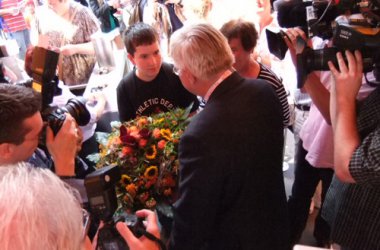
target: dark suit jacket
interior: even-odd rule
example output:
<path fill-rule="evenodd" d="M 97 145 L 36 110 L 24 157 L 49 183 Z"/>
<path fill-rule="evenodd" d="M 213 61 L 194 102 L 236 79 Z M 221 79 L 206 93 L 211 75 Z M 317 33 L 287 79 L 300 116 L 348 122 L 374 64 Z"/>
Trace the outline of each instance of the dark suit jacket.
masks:
<path fill-rule="evenodd" d="M 234 72 L 218 86 L 210 97 L 203 111 L 195 116 L 186 130 L 180 141 L 179 150 L 180 169 L 179 198 L 174 207 L 174 221 L 170 243 L 170 249 L 229 249 L 253 249 L 266 250 L 287 249 L 288 231 L 286 201 L 282 170 L 283 134 L 282 113 L 280 104 L 271 86 L 262 80 L 244 79 Z"/>

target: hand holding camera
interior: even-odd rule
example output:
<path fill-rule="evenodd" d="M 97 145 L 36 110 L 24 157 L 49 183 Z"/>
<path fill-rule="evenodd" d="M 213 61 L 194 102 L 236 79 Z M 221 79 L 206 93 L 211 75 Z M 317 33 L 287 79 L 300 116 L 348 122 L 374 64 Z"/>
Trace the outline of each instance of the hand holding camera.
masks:
<path fill-rule="evenodd" d="M 91 210 L 91 214 L 96 218 L 104 222 L 103 227 L 99 228 L 98 234 L 96 238 L 96 249 L 105 249 L 124 250 L 133 249 L 137 250 L 142 249 L 150 250 L 163 249 L 167 249 L 160 239 L 160 234 L 156 216 L 154 212 L 149 210 L 141 210 L 136 212 L 136 215 L 123 213 L 119 220 L 114 218 L 114 214 L 118 207 L 118 205 L 115 188 L 115 184 L 120 180 L 121 176 L 120 170 L 118 166 L 106 166 L 87 175 L 84 182 Z M 142 223 L 145 217 L 146 223 Z"/>
<path fill-rule="evenodd" d="M 150 238 L 146 234 L 138 237 L 139 230 L 141 229 L 140 225 L 136 225 L 132 227 L 126 223 L 118 222 L 116 225 L 117 230 L 127 243 L 129 247 L 129 249 L 134 250 L 142 249 L 151 250 L 156 250 L 160 249 L 160 245 L 155 241 Z M 146 226 L 145 231 L 151 235 L 153 235 L 156 239 L 160 239 L 160 233 L 159 228 L 157 222 L 157 218 L 154 212 L 149 210 L 143 209 L 145 210 L 140 210 L 135 213 L 138 218 L 145 218 Z"/>
<path fill-rule="evenodd" d="M 46 136 L 46 145 L 55 162 L 55 170 L 58 176 L 74 176 L 75 174 L 74 160 L 77 153 L 78 130 L 76 123 L 74 119 L 70 114 L 66 114 L 66 118 L 63 123 L 61 128 L 55 136 L 54 136 L 52 128 L 47 127 Z"/>
<path fill-rule="evenodd" d="M 345 61 L 341 52 L 337 52 L 337 59 L 339 66 L 339 70 L 330 60 L 328 63 L 329 68 L 333 75 L 334 79 L 334 83 L 331 89 L 332 91 L 332 96 L 339 96 L 339 99 L 336 100 L 343 104 L 341 105 L 355 104 L 356 97 L 362 84 L 363 66 L 362 57 L 360 51 L 355 51 L 354 54 L 349 51 L 345 51 L 345 56 L 347 59 L 347 64 Z"/>

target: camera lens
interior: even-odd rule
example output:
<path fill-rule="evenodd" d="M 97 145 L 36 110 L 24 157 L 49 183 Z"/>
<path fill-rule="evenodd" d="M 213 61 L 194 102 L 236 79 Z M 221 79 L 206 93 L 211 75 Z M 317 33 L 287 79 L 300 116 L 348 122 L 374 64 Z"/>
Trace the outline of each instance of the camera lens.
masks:
<path fill-rule="evenodd" d="M 83 126 L 87 125 L 90 120 L 91 116 L 85 105 L 86 99 L 82 97 L 79 97 L 70 99 L 64 107 L 58 108 L 52 111 L 48 111 L 47 115 L 45 120 L 47 120 L 55 135 L 57 134 L 60 128 L 61 128 L 66 116 L 65 113 L 69 113 L 75 120 L 79 126 Z"/>
<path fill-rule="evenodd" d="M 85 102 L 86 104 L 86 99 L 82 97 L 76 97 L 78 98 L 73 98 L 68 101 L 66 105 L 62 108 L 64 110 L 72 116 L 75 120 L 79 126 L 83 126 L 87 125 L 90 120 L 90 114 L 86 107 Z"/>

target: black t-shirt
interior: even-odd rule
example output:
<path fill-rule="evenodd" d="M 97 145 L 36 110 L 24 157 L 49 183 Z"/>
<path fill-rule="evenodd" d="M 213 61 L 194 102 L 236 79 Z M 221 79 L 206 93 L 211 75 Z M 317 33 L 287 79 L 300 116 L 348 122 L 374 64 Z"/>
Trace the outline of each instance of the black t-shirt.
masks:
<path fill-rule="evenodd" d="M 172 71 L 173 66 L 163 62 L 159 73 L 155 79 L 150 82 L 143 81 L 136 76 L 135 69 L 122 79 L 117 88 L 117 99 L 120 121 L 127 121 L 133 119 L 137 116 L 155 114 L 153 113 L 165 112 L 177 107 L 186 108 L 193 102 L 192 112 L 198 108 L 199 104 L 197 97 L 186 90 L 183 86 L 178 76 L 175 75 Z"/>

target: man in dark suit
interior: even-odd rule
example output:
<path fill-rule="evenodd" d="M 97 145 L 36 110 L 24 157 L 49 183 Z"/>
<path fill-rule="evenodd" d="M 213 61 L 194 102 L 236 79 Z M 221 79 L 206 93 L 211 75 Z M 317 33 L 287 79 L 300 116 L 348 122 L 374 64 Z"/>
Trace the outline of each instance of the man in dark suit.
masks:
<path fill-rule="evenodd" d="M 185 250 L 190 249 L 229 249 L 264 249 L 269 250 L 288 249 L 288 230 L 286 200 L 282 170 L 283 130 L 281 106 L 271 86 L 262 80 L 244 79 L 232 69 L 233 55 L 227 41 L 219 31 L 207 24 L 197 24 L 183 27 L 172 35 L 170 51 L 175 65 L 174 71 L 180 76 L 183 85 L 188 91 L 205 99 L 207 103 L 204 109 L 194 117 L 181 138 L 179 149 L 180 170 L 179 197 L 174 206 L 174 219 L 169 248 Z M 128 239 L 130 235 L 123 233 L 124 237 L 132 246 L 137 243 Z"/>

